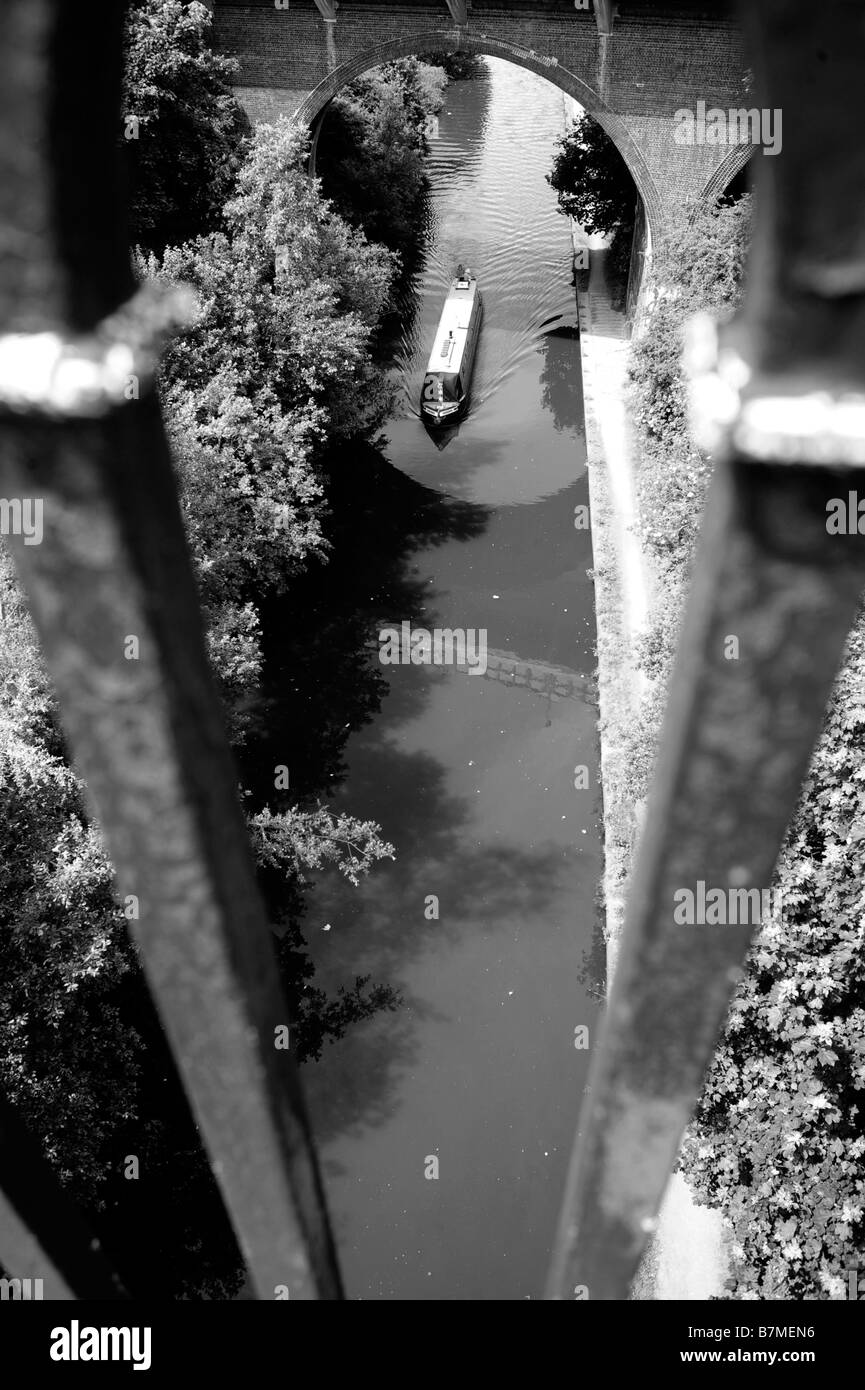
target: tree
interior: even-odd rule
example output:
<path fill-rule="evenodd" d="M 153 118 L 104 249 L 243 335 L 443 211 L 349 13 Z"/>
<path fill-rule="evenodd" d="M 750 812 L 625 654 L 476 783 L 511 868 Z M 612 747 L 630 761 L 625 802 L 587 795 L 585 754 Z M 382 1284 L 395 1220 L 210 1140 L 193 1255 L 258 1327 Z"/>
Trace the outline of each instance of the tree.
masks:
<path fill-rule="evenodd" d="M 110 1247 L 144 1238 L 160 1256 L 151 1273 L 168 1297 L 232 1291 L 238 1282 L 239 1257 L 134 953 L 99 830 L 85 812 L 85 789 L 70 765 L 26 610 L 4 555 L 0 732 L 0 1081 L 58 1171 Z M 150 274 L 192 280 L 202 297 L 199 318 L 166 356 L 161 388 L 181 485 L 184 514 L 202 591 L 209 650 L 228 701 L 234 738 L 246 736 L 261 674 L 259 604 L 326 553 L 321 531 L 324 487 L 315 460 L 324 443 L 380 419 L 386 396 L 369 362 L 368 342 L 388 295 L 393 259 L 335 216 L 303 172 L 304 138 L 286 126 L 257 132 L 220 231 L 141 263 Z M 315 808 L 249 806 L 250 826 L 273 923 L 285 931 L 275 949 L 294 1013 L 296 1055 L 310 1058 L 357 1020 L 397 1003 L 393 990 L 362 979 L 331 997 L 310 985 L 312 971 L 301 932 L 303 870 L 329 864 L 355 877 L 392 850 L 373 825 Z M 140 1187 L 122 1179 L 122 1154 L 138 1154 L 148 1177 Z"/>
<path fill-rule="evenodd" d="M 435 51 L 425 53 L 424 61 L 428 64 L 443 70 L 447 78 L 451 81 L 475 78 L 485 70 L 484 59 L 479 55 L 462 51 Z"/>
<path fill-rule="evenodd" d="M 583 113 L 560 140 L 547 180 L 557 193 L 560 211 L 573 217 L 589 234 L 613 235 L 620 227 L 633 227 L 636 190 L 630 172 L 612 140 L 595 120 Z"/>
<path fill-rule="evenodd" d="M 238 174 L 235 195 L 224 209 L 225 230 L 167 252 L 160 265 L 152 260 L 144 267 L 150 274 L 191 283 L 199 292 L 201 311 L 195 323 L 167 350 L 163 372 L 164 385 L 197 392 L 197 412 L 210 420 L 216 416 L 223 391 L 255 402 L 254 416 L 283 422 L 295 454 L 309 456 L 317 441 L 365 432 L 382 422 L 390 397 L 368 355 L 370 340 L 389 299 L 396 259 L 340 218 L 305 174 L 307 136 L 282 117 L 275 126 L 257 126 L 247 158 Z"/>
<path fill-rule="evenodd" d="M 596 121 L 583 114 L 561 139 L 548 181 L 557 192 L 560 211 L 571 216 L 590 234 L 600 233 L 611 238 L 607 253 L 607 274 L 614 293 L 614 305 L 622 309 L 627 290 L 636 215 L 637 191 L 626 165 L 614 143 Z"/>
<path fill-rule="evenodd" d="M 283 119 L 276 127 L 259 126 L 237 177 L 235 197 L 224 209 L 225 229 L 143 261 L 142 271 L 154 277 L 193 284 L 201 305 L 196 322 L 170 346 L 163 360 L 162 391 L 168 431 L 178 470 L 184 515 L 208 618 L 211 654 L 228 702 L 235 735 L 248 725 L 248 710 L 259 674 L 257 611 L 265 594 L 279 593 L 305 565 L 322 563 L 327 553 L 321 530 L 325 493 L 316 460 L 325 443 L 369 431 L 383 419 L 389 400 L 387 384 L 370 359 L 370 340 L 388 301 L 396 260 L 338 217 L 306 174 L 307 137 Z"/>
<path fill-rule="evenodd" d="M 373 69 L 342 91 L 329 106 L 319 137 L 316 166 L 325 193 L 343 218 L 364 230 L 366 236 L 400 253 L 404 264 L 412 264 L 418 255 L 423 231 L 422 205 L 429 186 L 424 161 L 427 148 L 425 129 L 430 118 L 440 109 L 447 76 L 441 68 L 408 57 Z"/>
<path fill-rule="evenodd" d="M 123 129 L 119 138 L 126 156 L 131 198 L 131 233 L 133 242 L 156 251 L 216 228 L 238 169 L 249 124 L 229 85 L 237 63 L 214 53 L 206 43 L 212 15 L 202 3 L 185 4 L 178 0 L 144 0 L 127 12 L 123 98 Z"/>
<path fill-rule="evenodd" d="M 124 1026 L 112 997 L 118 984 L 134 966 L 121 911 L 115 899 L 112 872 L 95 826 L 87 819 L 82 785 L 66 760 L 55 717 L 53 699 L 6 551 L 0 552 L 3 615 L 0 678 L 0 1075 L 6 1097 L 18 1106 L 26 1123 L 79 1199 L 95 1201 L 104 1178 L 103 1146 L 119 1115 L 134 1113 L 135 1085 L 140 1069 L 136 1034 Z"/>

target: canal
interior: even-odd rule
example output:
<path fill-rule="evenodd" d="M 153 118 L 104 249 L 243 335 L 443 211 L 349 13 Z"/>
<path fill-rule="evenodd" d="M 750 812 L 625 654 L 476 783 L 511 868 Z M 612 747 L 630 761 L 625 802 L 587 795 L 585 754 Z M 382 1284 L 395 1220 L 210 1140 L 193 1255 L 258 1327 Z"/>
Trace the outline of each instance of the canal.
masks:
<path fill-rule="evenodd" d="M 429 158 L 431 189 L 425 261 L 413 284 L 392 366 L 400 389 L 381 449 L 398 482 L 433 506 L 473 521 L 432 536 L 423 527 L 402 558 L 411 611 L 383 611 L 381 594 L 369 605 L 369 643 L 382 620 L 486 631 L 491 667 L 483 678 L 442 665 L 381 667 L 386 687 L 378 709 L 349 737 L 335 808 L 378 821 L 397 853 L 355 888 L 329 875 L 316 884 L 306 922 L 319 984 L 333 991 L 364 974 L 398 987 L 403 1005 L 354 1027 L 303 1071 L 349 1299 L 539 1299 L 590 1061 L 574 1030 L 597 1025 L 601 855 L 597 731 L 591 677 L 595 664 L 590 534 L 574 525 L 575 509 L 589 502 L 569 230 L 545 178 L 564 119 L 562 94 L 538 77 L 499 60 L 485 60 L 479 76 L 450 84 Z M 417 397 L 446 287 L 459 260 L 477 273 L 486 305 L 471 408 L 454 439 L 439 449 L 420 423 Z"/>

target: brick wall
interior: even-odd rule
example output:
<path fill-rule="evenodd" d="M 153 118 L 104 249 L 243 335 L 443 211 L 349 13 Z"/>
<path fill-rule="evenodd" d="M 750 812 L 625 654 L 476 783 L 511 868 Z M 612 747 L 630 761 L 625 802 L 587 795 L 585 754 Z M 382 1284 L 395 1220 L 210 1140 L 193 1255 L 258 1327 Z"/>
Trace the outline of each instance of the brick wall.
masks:
<path fill-rule="evenodd" d="M 262 92 L 279 89 L 292 94 L 322 90 L 304 104 L 302 115 L 310 120 L 342 84 L 371 64 L 389 56 L 460 46 L 511 58 L 553 80 L 597 117 L 617 142 L 643 193 L 654 234 L 681 202 L 699 196 L 728 151 L 709 146 L 680 147 L 673 140 L 673 113 L 681 107 L 693 109 L 698 100 L 724 108 L 744 104 L 744 60 L 739 32 L 721 4 L 711 18 L 699 15 L 708 5 L 662 6 L 648 9 L 622 4 L 613 37 L 600 40 L 593 15 L 564 8 L 555 0 L 545 7 L 498 3 L 473 7 L 467 31 L 453 30 L 444 3 L 343 4 L 336 25 L 325 25 L 312 0 L 291 0 L 289 10 L 277 10 L 271 0 L 243 5 L 216 4 L 215 43 L 240 61 L 238 85 Z M 286 109 L 287 101 L 274 98 L 273 108 Z M 328 29 L 335 50 L 328 57 Z M 514 45 L 519 52 L 512 54 L 500 45 Z"/>

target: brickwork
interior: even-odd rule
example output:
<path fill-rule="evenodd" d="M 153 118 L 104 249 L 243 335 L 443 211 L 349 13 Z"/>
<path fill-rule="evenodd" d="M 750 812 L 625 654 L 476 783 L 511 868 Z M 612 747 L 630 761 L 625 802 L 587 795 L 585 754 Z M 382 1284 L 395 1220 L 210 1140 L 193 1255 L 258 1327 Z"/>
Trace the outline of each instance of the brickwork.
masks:
<path fill-rule="evenodd" d="M 541 5 L 523 3 L 474 4 L 465 30 L 453 28 L 444 3 L 369 4 L 351 0 L 341 6 L 336 25 L 325 24 L 312 0 L 290 0 L 289 9 L 277 9 L 271 0 L 240 6 L 216 2 L 215 39 L 219 49 L 239 59 L 238 85 L 258 92 L 256 112 L 287 110 L 296 100 L 296 118 L 311 123 L 340 87 L 374 64 L 390 57 L 456 48 L 507 58 L 544 76 L 572 96 L 604 126 L 624 156 L 642 196 L 653 238 L 678 214 L 683 203 L 720 192 L 742 162 L 742 151 L 703 145 L 683 147 L 673 141 L 674 113 L 681 108 L 695 109 L 698 100 L 724 109 L 748 104 L 744 92 L 745 65 L 739 32 L 721 6 L 707 15 L 708 5 L 626 6 L 611 38 L 599 37 L 594 17 L 558 0 Z"/>
<path fill-rule="evenodd" d="M 274 123 L 280 116 L 292 117 L 308 94 L 304 91 L 294 91 L 284 88 L 239 87 L 235 87 L 235 95 L 252 122 Z"/>

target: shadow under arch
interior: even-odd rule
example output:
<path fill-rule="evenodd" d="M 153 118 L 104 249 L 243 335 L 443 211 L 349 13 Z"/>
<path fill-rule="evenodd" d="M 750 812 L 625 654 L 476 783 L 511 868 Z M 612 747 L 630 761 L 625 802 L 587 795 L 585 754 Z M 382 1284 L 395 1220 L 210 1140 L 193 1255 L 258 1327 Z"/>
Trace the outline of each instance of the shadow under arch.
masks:
<path fill-rule="evenodd" d="M 574 98 L 601 126 L 614 143 L 626 164 L 642 199 L 653 245 L 661 232 L 664 222 L 662 200 L 642 153 L 621 118 L 611 110 L 596 91 L 555 59 L 495 38 L 465 34 L 455 35 L 453 30 L 434 29 L 424 33 L 407 35 L 375 45 L 334 68 L 304 99 L 293 114 L 293 121 L 312 127 L 332 99 L 341 89 L 370 68 L 393 59 L 429 52 L 460 51 L 504 59 L 535 73 Z"/>
<path fill-rule="evenodd" d="M 689 220 L 693 220 L 703 209 L 710 206 L 723 195 L 728 186 L 745 167 L 754 154 L 755 146 L 749 144 L 733 145 L 710 176 L 700 193 Z"/>

